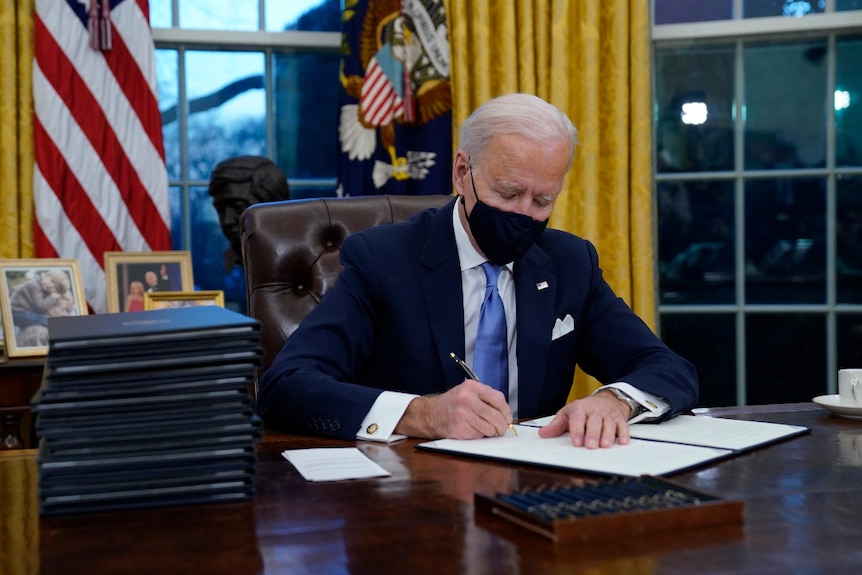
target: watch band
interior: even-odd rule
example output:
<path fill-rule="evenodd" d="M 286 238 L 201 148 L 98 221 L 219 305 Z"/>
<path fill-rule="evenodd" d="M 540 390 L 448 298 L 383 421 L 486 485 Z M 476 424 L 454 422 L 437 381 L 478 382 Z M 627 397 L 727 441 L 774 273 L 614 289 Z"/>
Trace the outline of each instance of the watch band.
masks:
<path fill-rule="evenodd" d="M 611 387 L 610 387 L 604 389 L 611 392 L 615 397 L 625 403 L 630 407 L 631 413 L 629 419 L 630 420 L 644 411 L 645 409 L 642 405 L 629 395 L 619 389 Z"/>

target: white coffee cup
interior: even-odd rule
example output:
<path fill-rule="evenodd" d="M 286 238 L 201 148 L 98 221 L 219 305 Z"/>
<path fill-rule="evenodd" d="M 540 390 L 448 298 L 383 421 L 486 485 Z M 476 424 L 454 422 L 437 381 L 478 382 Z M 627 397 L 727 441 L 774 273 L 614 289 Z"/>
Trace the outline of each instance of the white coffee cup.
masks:
<path fill-rule="evenodd" d="M 838 375 L 839 402 L 843 405 L 858 407 L 862 407 L 862 369 L 840 369 Z"/>

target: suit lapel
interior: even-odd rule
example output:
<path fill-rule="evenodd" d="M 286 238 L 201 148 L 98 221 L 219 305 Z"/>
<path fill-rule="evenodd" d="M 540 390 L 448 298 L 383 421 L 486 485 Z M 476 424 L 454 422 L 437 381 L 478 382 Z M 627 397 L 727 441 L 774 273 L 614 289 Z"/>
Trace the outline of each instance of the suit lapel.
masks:
<path fill-rule="evenodd" d="M 452 351 L 464 358 L 464 321 L 460 266 L 454 238 L 452 219 L 453 201 L 436 212 L 430 221 L 427 238 L 419 259 L 420 266 L 422 296 L 430 322 L 438 357 L 444 372 L 449 374 L 447 388 L 463 380 L 449 356 Z"/>
<path fill-rule="evenodd" d="M 554 305 L 557 287 L 556 276 L 551 268 L 550 260 L 545 252 L 537 246 L 533 246 L 526 256 L 516 264 L 515 275 L 517 315 L 517 355 L 519 370 L 519 414 L 536 414 L 545 380 L 554 319 Z"/>

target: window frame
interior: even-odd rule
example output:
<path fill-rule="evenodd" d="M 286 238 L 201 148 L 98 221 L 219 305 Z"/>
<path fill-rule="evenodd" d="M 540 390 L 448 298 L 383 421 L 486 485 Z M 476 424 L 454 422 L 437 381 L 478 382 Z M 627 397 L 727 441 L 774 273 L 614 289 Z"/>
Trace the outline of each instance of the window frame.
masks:
<path fill-rule="evenodd" d="M 735 157 L 733 170 L 716 172 L 659 173 L 654 155 L 652 159 L 653 179 L 654 213 L 658 214 L 657 193 L 659 183 L 676 181 L 731 180 L 734 186 L 735 297 L 733 304 L 663 304 L 657 301 L 659 318 L 674 314 L 732 314 L 735 318 L 736 396 L 738 405 L 745 405 L 748 393 L 746 341 L 746 315 L 753 314 L 809 313 L 825 316 L 826 321 L 826 392 L 837 393 L 838 347 L 838 319 L 840 314 L 862 313 L 862 304 L 837 304 L 836 297 L 836 179 L 838 175 L 862 176 L 862 167 L 835 167 L 835 113 L 827 113 L 826 140 L 826 164 L 823 168 L 792 170 L 745 170 L 743 161 L 745 128 L 743 115 L 739 111 L 744 105 L 745 88 L 743 62 L 745 45 L 755 42 L 781 42 L 824 38 L 828 46 L 827 85 L 828 95 L 835 93 L 837 40 L 840 36 L 862 34 L 862 10 L 835 12 L 835 0 L 827 0 L 825 13 L 808 15 L 799 18 L 783 17 L 741 18 L 743 0 L 734 0 L 732 19 L 705 22 L 655 25 L 654 0 L 651 4 L 651 46 L 654 63 L 656 52 L 660 49 L 719 43 L 734 45 L 734 127 Z M 752 304 L 745 302 L 745 183 L 755 178 L 778 178 L 787 176 L 798 177 L 814 176 L 826 178 L 826 302 L 821 304 Z M 653 107 L 657 114 L 658 98 L 653 92 Z M 654 121 L 653 139 L 657 138 L 657 115 Z M 657 285 L 661 279 L 656 271 Z"/>

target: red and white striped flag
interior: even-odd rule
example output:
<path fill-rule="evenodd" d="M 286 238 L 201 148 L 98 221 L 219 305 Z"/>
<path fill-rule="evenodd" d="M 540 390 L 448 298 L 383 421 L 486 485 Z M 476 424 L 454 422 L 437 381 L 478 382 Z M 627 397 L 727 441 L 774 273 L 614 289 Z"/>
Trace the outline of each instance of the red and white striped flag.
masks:
<path fill-rule="evenodd" d="M 372 58 L 367 69 L 361 92 L 360 101 L 366 121 L 371 125 L 375 127 L 391 123 L 395 117 L 403 115 L 404 103 L 392 81 L 387 75 L 377 58 Z"/>
<path fill-rule="evenodd" d="M 157 101 L 154 49 L 150 28 L 148 0 L 35 0 L 35 57 L 33 73 L 35 166 L 34 171 L 34 198 L 36 217 L 34 236 L 37 257 L 77 258 L 90 308 L 98 314 L 106 311 L 106 285 L 102 255 L 107 251 L 134 252 L 171 249 L 168 189 L 160 118 Z"/>

